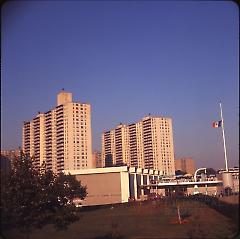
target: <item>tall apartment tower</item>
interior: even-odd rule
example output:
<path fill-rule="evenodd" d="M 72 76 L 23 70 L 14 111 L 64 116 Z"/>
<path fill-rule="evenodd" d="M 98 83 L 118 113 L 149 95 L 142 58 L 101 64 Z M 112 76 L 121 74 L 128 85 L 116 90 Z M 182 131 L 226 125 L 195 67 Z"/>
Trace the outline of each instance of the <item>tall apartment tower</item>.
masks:
<path fill-rule="evenodd" d="M 92 149 L 91 126 L 91 108 L 89 104 L 74 102 L 72 100 L 72 93 L 68 93 L 63 90 L 57 95 L 57 105 L 55 108 L 44 113 L 40 113 L 32 120 L 28 122 L 24 122 L 23 129 L 23 151 L 27 154 L 33 157 L 33 163 L 36 168 L 40 168 L 44 164 L 48 170 L 52 170 L 55 172 L 60 172 L 63 170 L 70 170 L 92 168 Z"/>
<path fill-rule="evenodd" d="M 125 165 L 143 168 L 161 170 L 163 175 L 175 175 L 174 155 L 173 138 L 172 119 L 170 118 L 148 116 L 143 118 L 140 122 L 134 123 L 127 126 L 121 124 L 115 129 L 102 133 L 102 161 L 105 162 L 105 167 L 116 165 L 116 166 Z"/>

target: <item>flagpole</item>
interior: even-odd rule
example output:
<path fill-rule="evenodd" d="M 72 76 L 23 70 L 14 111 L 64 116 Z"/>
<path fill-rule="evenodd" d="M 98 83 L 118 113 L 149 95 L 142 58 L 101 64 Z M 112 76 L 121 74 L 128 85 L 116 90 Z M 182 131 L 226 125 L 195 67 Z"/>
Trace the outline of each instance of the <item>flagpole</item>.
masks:
<path fill-rule="evenodd" d="M 220 104 L 220 108 L 221 120 L 221 125 L 222 131 L 223 141 L 224 149 L 225 165 L 226 170 L 228 173 L 228 163 L 227 159 L 226 146 L 225 138 L 224 125 L 223 117 L 222 108 L 221 102 L 218 104 Z"/>

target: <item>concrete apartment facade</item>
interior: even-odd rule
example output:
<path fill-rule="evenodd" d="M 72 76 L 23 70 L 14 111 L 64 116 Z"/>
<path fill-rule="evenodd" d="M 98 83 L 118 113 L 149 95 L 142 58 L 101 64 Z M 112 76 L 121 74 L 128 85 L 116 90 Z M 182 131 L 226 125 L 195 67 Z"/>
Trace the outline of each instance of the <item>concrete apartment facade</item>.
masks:
<path fill-rule="evenodd" d="M 45 164 L 46 168 L 55 172 L 59 172 L 63 170 L 75 170 L 79 169 L 92 168 L 92 149 L 91 126 L 91 109 L 90 104 L 75 102 L 72 101 L 72 93 L 66 92 L 63 89 L 57 96 L 57 105 L 55 108 L 44 113 L 39 112 L 37 116 L 30 121 L 24 122 L 22 144 L 23 152 L 34 158 L 33 162 L 36 168 L 39 168 Z"/>
<path fill-rule="evenodd" d="M 92 164 L 93 168 L 102 168 L 103 166 L 102 162 L 101 153 L 98 151 L 94 151 L 92 154 Z"/>
<path fill-rule="evenodd" d="M 188 174 L 194 175 L 194 174 L 196 170 L 194 160 L 192 158 L 188 157 L 189 158 L 183 158 L 175 159 L 175 171 L 180 170 L 187 173 Z"/>
<path fill-rule="evenodd" d="M 117 166 L 126 165 L 132 167 L 160 170 L 163 175 L 175 175 L 174 154 L 172 120 L 173 119 L 169 118 L 148 116 L 144 118 L 139 122 L 128 125 L 119 124 L 114 130 L 107 131 L 102 134 L 102 160 L 105 167 L 116 165 Z"/>

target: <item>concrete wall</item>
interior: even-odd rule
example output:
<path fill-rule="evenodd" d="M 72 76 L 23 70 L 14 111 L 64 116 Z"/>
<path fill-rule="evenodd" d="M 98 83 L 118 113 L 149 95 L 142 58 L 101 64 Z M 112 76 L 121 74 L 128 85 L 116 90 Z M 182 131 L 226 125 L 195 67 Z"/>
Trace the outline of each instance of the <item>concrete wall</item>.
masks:
<path fill-rule="evenodd" d="M 121 178 L 121 194 L 122 202 L 128 202 L 129 196 L 130 198 L 129 183 L 129 173 L 127 172 L 120 172 Z"/>
<path fill-rule="evenodd" d="M 122 175 L 123 179 L 124 177 L 122 184 L 124 184 L 125 189 L 123 194 L 122 196 L 121 183 L 121 173 L 119 172 L 115 172 L 111 173 L 107 173 L 89 174 L 76 175 L 77 180 L 80 180 L 82 185 L 87 186 L 87 190 L 88 194 L 86 198 L 83 202 L 82 204 L 85 205 L 98 205 L 103 204 L 120 203 L 127 198 L 128 198 L 128 185 L 126 175 Z"/>

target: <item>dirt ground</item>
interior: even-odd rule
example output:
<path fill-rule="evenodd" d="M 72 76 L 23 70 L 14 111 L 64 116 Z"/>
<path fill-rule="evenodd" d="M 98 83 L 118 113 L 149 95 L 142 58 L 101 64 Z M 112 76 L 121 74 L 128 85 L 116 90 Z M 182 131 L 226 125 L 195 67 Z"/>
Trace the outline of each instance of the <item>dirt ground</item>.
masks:
<path fill-rule="evenodd" d="M 239 204 L 239 195 L 232 195 L 228 196 L 220 197 L 219 200 L 229 203 L 234 204 Z"/>

